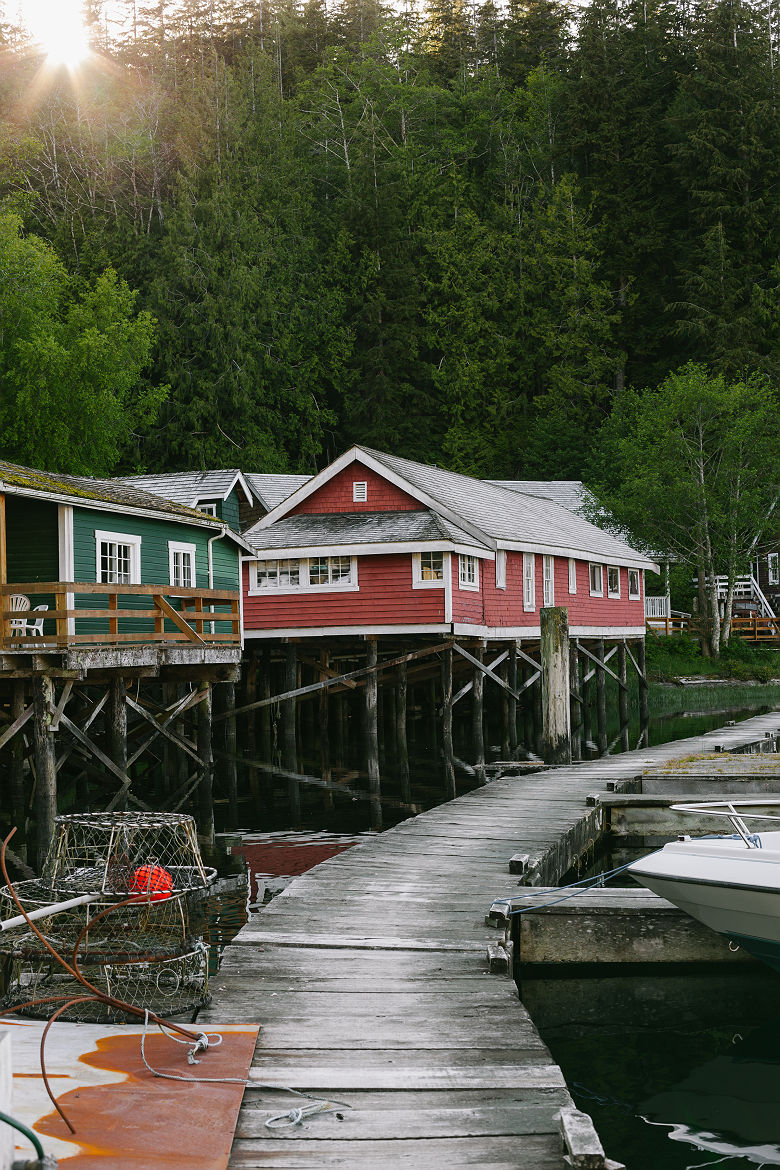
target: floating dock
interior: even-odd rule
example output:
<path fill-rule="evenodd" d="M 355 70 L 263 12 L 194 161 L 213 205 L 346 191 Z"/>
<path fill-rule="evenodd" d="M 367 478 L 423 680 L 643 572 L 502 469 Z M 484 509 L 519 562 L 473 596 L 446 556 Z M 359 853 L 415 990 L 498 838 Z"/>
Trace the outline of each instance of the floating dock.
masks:
<path fill-rule="evenodd" d="M 245 1094 L 229 1165 L 234 1170 L 274 1166 L 275 1170 L 352 1170 L 489 1166 L 494 1170 L 562 1170 L 566 1167 L 612 1168 L 587 1117 L 575 1110 L 562 1074 L 550 1056 L 516 990 L 502 930 L 485 923 L 490 905 L 498 898 L 521 894 L 519 882 L 550 886 L 597 842 L 605 811 L 588 796 L 632 782 L 645 771 L 682 756 L 739 749 L 773 739 L 780 725 L 779 711 L 698 737 L 586 763 L 501 779 L 407 821 L 300 876 L 238 934 L 212 984 L 213 1006 L 199 1015 L 199 1023 L 255 1021 L 261 1025 L 250 1077 L 269 1089 Z M 269 1131 L 264 1124 L 268 1115 L 300 1103 L 284 1087 L 341 1103 L 337 1111 L 312 1115 L 297 1126 Z"/>

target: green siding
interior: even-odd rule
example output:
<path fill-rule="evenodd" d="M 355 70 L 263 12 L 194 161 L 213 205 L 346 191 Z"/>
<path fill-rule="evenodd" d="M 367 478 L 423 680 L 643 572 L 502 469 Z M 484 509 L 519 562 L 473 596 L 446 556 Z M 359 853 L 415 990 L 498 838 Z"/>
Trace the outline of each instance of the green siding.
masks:
<path fill-rule="evenodd" d="M 235 488 L 229 495 L 226 500 L 222 501 L 219 511 L 220 518 L 232 529 L 237 532 L 239 531 L 239 502 Z"/>
<path fill-rule="evenodd" d="M 8 582 L 58 581 L 59 576 L 58 509 L 56 504 L 35 500 L 6 496 L 7 565 Z"/>

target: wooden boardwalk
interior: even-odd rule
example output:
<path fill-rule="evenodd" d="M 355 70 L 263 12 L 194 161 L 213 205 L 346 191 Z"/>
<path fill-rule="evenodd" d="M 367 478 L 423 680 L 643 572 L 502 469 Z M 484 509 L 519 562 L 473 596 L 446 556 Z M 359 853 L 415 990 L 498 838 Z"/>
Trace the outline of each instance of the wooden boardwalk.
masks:
<path fill-rule="evenodd" d="M 213 1006 L 198 1017 L 201 1023 L 254 1021 L 262 1024 L 251 1076 L 265 1085 L 290 1087 L 352 1106 L 310 1117 L 294 1128 L 270 1130 L 263 1124 L 270 1113 L 291 1109 L 297 1099 L 271 1089 L 246 1092 L 230 1160 L 231 1170 L 252 1168 L 372 1170 L 376 1168 L 489 1167 L 494 1170 L 564 1170 L 557 1111 L 572 1105 L 563 1077 L 541 1040 L 510 979 L 488 973 L 486 948 L 502 936 L 484 922 L 493 899 L 517 891 L 518 878 L 508 873 L 508 858 L 520 854 L 544 873 L 546 859 L 562 857 L 561 838 L 574 848 L 595 831 L 598 810 L 586 806 L 587 795 L 674 757 L 723 747 L 732 750 L 780 727 L 780 711 L 703 736 L 575 766 L 499 780 L 412 819 L 300 876 L 238 934 L 212 984 Z"/>

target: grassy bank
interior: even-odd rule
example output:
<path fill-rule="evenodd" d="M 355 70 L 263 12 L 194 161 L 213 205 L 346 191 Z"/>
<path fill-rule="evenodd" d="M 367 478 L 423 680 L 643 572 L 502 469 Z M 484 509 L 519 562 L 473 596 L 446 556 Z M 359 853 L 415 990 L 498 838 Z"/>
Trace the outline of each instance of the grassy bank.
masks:
<path fill-rule="evenodd" d="M 739 639 L 734 638 L 717 659 L 703 657 L 698 642 L 686 635 L 663 637 L 649 635 L 646 643 L 648 675 L 653 682 L 674 682 L 682 678 L 700 677 L 704 679 L 733 680 L 737 682 L 755 682 L 768 684 L 780 679 L 780 650 L 753 646 Z"/>

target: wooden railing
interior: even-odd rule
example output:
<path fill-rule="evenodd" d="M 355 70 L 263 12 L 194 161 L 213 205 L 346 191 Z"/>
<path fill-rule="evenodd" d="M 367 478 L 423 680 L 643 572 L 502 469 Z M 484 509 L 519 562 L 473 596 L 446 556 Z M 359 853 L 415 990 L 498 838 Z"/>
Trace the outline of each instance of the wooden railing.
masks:
<path fill-rule="evenodd" d="M 771 618 L 752 615 L 732 618 L 731 628 L 734 635 L 751 642 L 780 642 L 780 618 Z M 647 626 L 654 634 L 669 636 L 688 632 L 698 638 L 702 633 L 702 623 L 696 618 L 687 616 L 685 617 L 655 618 L 647 621 Z"/>
<path fill-rule="evenodd" d="M 238 591 L 191 588 L 163 585 L 141 585 L 65 582 L 30 582 L 0 585 L 0 648 L 30 652 L 38 648 L 102 645 L 133 645 L 174 643 L 193 645 L 218 644 L 240 646 L 240 600 Z M 11 620 L 31 623 L 36 619 L 44 619 L 41 635 L 31 633 L 25 628 L 11 628 Z M 25 610 L 11 609 L 11 595 L 24 595 L 30 600 L 30 608 Z M 48 609 L 33 611 L 38 603 L 47 603 Z"/>

